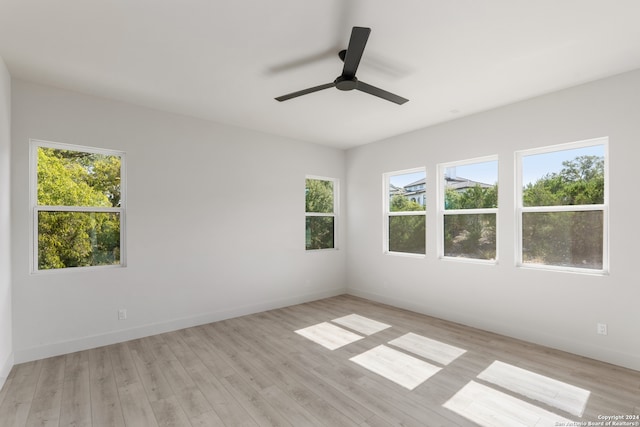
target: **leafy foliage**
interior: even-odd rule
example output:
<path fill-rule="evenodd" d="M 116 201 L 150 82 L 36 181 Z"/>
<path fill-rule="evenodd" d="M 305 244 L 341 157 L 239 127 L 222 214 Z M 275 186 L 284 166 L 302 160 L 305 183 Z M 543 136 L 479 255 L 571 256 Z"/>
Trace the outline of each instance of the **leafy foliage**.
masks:
<path fill-rule="evenodd" d="M 401 194 L 396 194 L 392 196 L 390 203 L 390 212 L 416 211 L 424 211 L 424 207 L 415 201 L 409 200 Z"/>
<path fill-rule="evenodd" d="M 306 250 L 317 249 L 330 249 L 335 247 L 334 242 L 334 226 L 335 222 L 333 217 L 326 217 L 322 216 L 318 217 L 306 217 Z"/>
<path fill-rule="evenodd" d="M 524 212 L 523 217 L 523 261 L 528 263 L 598 269 L 602 269 L 603 239 L 603 218 L 602 211 L 544 212 Z"/>
<path fill-rule="evenodd" d="M 459 192 L 449 187 L 445 189 L 445 209 L 469 209 L 492 208 L 497 208 L 498 204 L 498 186 L 496 185 L 489 187 L 483 187 L 478 184 L 476 185 L 465 190 L 466 191 Z"/>
<path fill-rule="evenodd" d="M 334 213 L 334 193 L 333 182 L 328 180 L 310 179 L 306 179 L 306 189 L 305 206 L 306 212 L 315 213 L 325 213 L 329 214 Z M 327 249 L 335 247 L 334 237 L 335 231 L 335 219 L 331 216 L 306 216 L 306 249 Z"/>
<path fill-rule="evenodd" d="M 526 185 L 523 192 L 523 203 L 524 207 L 537 206 L 556 206 L 598 204 L 604 203 L 604 158 L 597 156 L 579 156 L 574 159 L 563 162 L 563 169 L 558 173 L 550 173 L 535 182 Z"/>
<path fill-rule="evenodd" d="M 417 215 L 389 216 L 389 251 L 394 252 L 425 254 L 425 238 L 426 228 L 425 217 L 422 213 Z M 426 209 L 415 201 L 409 200 L 401 194 L 394 194 L 390 201 L 390 212 L 404 212 L 423 211 Z"/>
<path fill-rule="evenodd" d="M 496 215 L 492 213 L 490 214 L 468 214 L 446 215 L 444 218 L 444 252 L 445 256 L 461 257 L 488 260 L 495 259 L 496 255 Z"/>
<path fill-rule="evenodd" d="M 306 179 L 306 189 L 305 206 L 306 212 L 321 213 L 333 213 L 334 209 L 334 198 L 333 181 L 314 179 Z"/>
<path fill-rule="evenodd" d="M 444 224 L 444 255 L 449 256 L 457 256 L 478 259 L 496 259 L 496 214 L 457 214 L 455 215 L 445 215 Z M 468 188 L 463 191 L 457 191 L 450 187 L 445 189 L 445 209 L 450 210 L 498 208 L 498 186 L 484 187 L 477 184 L 472 187 Z"/>
<path fill-rule="evenodd" d="M 397 252 L 421 254 L 425 254 L 426 223 L 424 215 L 407 215 L 405 216 L 389 216 L 389 251 L 393 252 Z"/>
<path fill-rule="evenodd" d="M 602 211 L 527 212 L 523 213 L 523 261 L 551 265 L 601 269 L 603 249 L 603 218 Z M 538 206 L 566 206 L 604 204 L 604 158 L 597 156 L 579 156 L 574 159 L 563 162 L 563 169 L 558 173 L 550 173 L 533 183 L 527 184 L 523 190 L 523 203 L 525 207 Z"/>
<path fill-rule="evenodd" d="M 38 147 L 38 177 L 37 200 L 39 206 L 93 207 L 94 208 L 115 207 L 120 205 L 120 157 L 49 148 Z M 51 209 L 40 211 L 38 217 L 38 269 L 50 269 L 111 264 L 117 264 L 120 260 L 120 221 L 118 213 L 108 212 L 73 212 Z"/>

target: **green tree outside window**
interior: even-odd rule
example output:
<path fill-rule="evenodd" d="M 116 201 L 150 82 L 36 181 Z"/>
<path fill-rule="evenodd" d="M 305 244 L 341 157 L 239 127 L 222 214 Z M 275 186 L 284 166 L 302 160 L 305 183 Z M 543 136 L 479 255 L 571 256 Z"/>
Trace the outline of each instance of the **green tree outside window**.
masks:
<path fill-rule="evenodd" d="M 603 269 L 603 244 L 604 218 L 602 209 L 594 210 L 569 210 L 542 212 L 522 212 L 522 256 L 523 262 L 539 264 L 596 269 Z M 605 181 L 604 164 L 604 156 L 584 155 L 562 162 L 563 167 L 559 172 L 549 173 L 533 182 L 525 185 L 523 189 L 522 200 L 524 207 L 539 207 L 600 205 L 604 204 Z"/>
<path fill-rule="evenodd" d="M 117 156 L 39 146 L 37 150 L 37 269 L 42 270 L 120 264 L 121 250 L 120 234 L 121 214 L 121 157 Z"/>
<path fill-rule="evenodd" d="M 306 178 L 305 197 L 306 218 L 305 231 L 305 247 L 307 250 L 320 249 L 328 249 L 335 248 L 335 192 L 333 180 L 315 179 Z"/>

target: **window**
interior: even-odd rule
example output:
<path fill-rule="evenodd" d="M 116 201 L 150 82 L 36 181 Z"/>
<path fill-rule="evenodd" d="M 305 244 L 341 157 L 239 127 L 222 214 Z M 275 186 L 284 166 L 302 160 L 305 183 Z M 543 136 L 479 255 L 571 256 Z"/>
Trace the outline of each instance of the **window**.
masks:
<path fill-rule="evenodd" d="M 384 252 L 389 253 L 401 253 L 425 255 L 426 231 L 426 222 L 425 218 L 426 208 L 426 172 L 423 168 L 384 174 L 384 238 Z"/>
<path fill-rule="evenodd" d="M 338 181 L 330 178 L 314 177 L 307 177 L 305 192 L 306 220 L 305 234 L 306 236 L 306 250 L 327 249 L 336 248 L 336 218 L 338 194 Z"/>
<path fill-rule="evenodd" d="M 608 269 L 607 226 L 608 222 L 607 137 L 598 139 L 515 153 L 518 171 L 517 198 L 519 236 L 519 264 L 534 267 L 605 273 Z"/>
<path fill-rule="evenodd" d="M 440 256 L 461 259 L 470 259 L 490 261 L 495 262 L 497 251 L 498 179 L 498 162 L 496 156 L 466 161 L 439 165 L 440 193 L 440 220 L 442 225 L 442 236 L 440 248 Z"/>
<path fill-rule="evenodd" d="M 120 152 L 39 141 L 31 141 L 32 180 L 31 199 L 33 210 L 33 248 L 32 271 L 64 269 L 75 267 L 124 266 L 123 234 L 124 230 L 124 153 Z"/>

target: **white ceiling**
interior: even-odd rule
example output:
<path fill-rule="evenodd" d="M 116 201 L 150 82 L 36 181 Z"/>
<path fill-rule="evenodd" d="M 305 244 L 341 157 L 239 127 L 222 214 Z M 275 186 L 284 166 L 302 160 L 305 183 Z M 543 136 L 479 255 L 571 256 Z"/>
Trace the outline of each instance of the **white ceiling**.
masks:
<path fill-rule="evenodd" d="M 640 0 L 627 0 L 177 0 L 0 0 L 0 53 L 13 77 L 303 140 L 347 148 L 640 67 Z M 347 47 L 352 25 L 373 28 L 357 74 L 359 79 L 410 99 L 402 107 L 358 91 L 345 92 L 329 89 L 281 103 L 274 100 L 276 96 L 333 81 L 343 69 L 336 52 Z"/>

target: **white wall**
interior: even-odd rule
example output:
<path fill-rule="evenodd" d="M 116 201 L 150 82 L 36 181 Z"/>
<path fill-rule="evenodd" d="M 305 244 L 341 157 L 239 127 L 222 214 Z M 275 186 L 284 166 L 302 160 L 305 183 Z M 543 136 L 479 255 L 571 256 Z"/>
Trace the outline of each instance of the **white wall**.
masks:
<path fill-rule="evenodd" d="M 304 194 L 305 174 L 335 177 L 344 182 L 344 151 L 286 139 L 14 80 L 13 85 L 12 207 L 13 211 L 14 351 L 19 362 L 187 326 L 342 293 L 346 290 L 346 251 L 305 252 Z M 28 158 L 29 138 L 121 150 L 127 153 L 127 268 L 31 275 L 29 271 L 29 169 Z M 117 321 L 117 308 L 128 309 L 128 320 Z"/>
<path fill-rule="evenodd" d="M 10 253 L 10 239 L 11 235 L 10 220 L 10 147 L 11 103 L 11 80 L 8 70 L 0 56 L 0 389 L 4 383 L 13 364 L 12 325 L 12 301 Z"/>
<path fill-rule="evenodd" d="M 640 370 L 640 283 L 638 279 L 639 209 L 637 190 L 638 153 L 640 148 L 640 70 L 475 115 L 347 151 L 348 233 L 348 284 L 350 293 L 515 337 Z M 515 268 L 514 169 L 514 151 L 593 138 L 603 136 L 610 137 L 610 276 L 596 276 Z M 435 205 L 435 172 L 437 163 L 499 154 L 499 265 L 489 266 L 437 259 L 435 232 L 436 220 Z M 427 166 L 427 256 L 424 260 L 382 254 L 382 173 L 419 166 Z M 608 336 L 596 335 L 597 322 L 608 323 Z"/>

